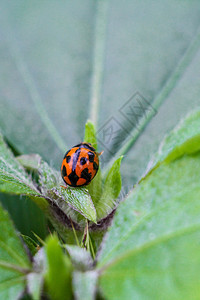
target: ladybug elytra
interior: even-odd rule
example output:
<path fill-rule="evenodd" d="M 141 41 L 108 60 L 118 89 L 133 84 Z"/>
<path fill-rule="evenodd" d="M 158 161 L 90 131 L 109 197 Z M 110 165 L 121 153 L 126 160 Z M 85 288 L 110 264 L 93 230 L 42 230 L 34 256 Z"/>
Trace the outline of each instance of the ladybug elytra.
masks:
<path fill-rule="evenodd" d="M 90 143 L 81 143 L 73 147 L 68 151 L 66 153 L 63 160 L 61 168 L 61 173 L 62 177 L 66 184 L 71 186 L 74 187 L 86 185 L 90 183 L 97 173 L 99 166 L 99 159 L 98 157 L 101 153 L 100 154 L 96 153 L 95 149 L 92 147 Z"/>

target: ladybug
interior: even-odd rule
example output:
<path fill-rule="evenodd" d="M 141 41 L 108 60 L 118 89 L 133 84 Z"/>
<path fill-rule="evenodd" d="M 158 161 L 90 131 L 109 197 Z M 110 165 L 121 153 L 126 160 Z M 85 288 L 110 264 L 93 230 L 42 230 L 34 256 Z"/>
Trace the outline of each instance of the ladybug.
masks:
<path fill-rule="evenodd" d="M 95 149 L 92 147 L 90 143 L 85 143 L 83 142 L 73 147 L 68 151 L 66 153 L 63 160 L 61 168 L 61 175 L 65 183 L 70 186 L 74 187 L 78 187 L 86 185 L 90 183 L 97 173 L 99 166 L 99 160 L 98 156 L 102 154 L 102 152 L 100 153 L 96 153 Z"/>

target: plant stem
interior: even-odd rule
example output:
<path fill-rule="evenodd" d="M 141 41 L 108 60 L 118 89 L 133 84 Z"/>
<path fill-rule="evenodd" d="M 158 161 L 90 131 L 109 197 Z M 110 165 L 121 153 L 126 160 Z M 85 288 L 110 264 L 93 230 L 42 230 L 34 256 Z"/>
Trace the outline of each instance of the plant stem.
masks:
<path fill-rule="evenodd" d="M 76 242 L 78 247 L 80 247 L 79 241 L 77 236 L 76 231 L 75 229 L 72 221 L 70 217 L 70 219 L 72 228 L 75 238 Z"/>
<path fill-rule="evenodd" d="M 89 235 L 89 239 L 90 251 L 92 258 L 95 259 L 95 254 L 92 242 L 90 237 Z"/>

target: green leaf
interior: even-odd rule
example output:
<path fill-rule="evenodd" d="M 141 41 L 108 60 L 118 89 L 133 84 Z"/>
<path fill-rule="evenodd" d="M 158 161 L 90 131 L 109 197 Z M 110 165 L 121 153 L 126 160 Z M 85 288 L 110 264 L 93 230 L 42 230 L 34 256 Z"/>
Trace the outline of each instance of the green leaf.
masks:
<path fill-rule="evenodd" d="M 39 247 L 39 246 L 33 239 L 28 236 L 22 234 L 21 237 L 22 235 L 23 240 L 27 246 L 30 251 L 33 257 L 37 252 Z"/>
<path fill-rule="evenodd" d="M 177 126 L 163 141 L 153 162 L 150 162 L 148 171 L 154 168 L 163 162 L 169 162 L 185 154 L 190 154 L 196 152 L 200 149 L 200 110 L 198 110 L 193 112 L 179 123 Z"/>
<path fill-rule="evenodd" d="M 48 238 L 46 246 L 45 246 L 47 258 L 47 271 L 45 277 L 45 279 L 47 290 L 52 299 L 58 300 L 67 299 L 72 299 L 71 281 L 71 277 L 72 267 L 69 259 L 63 252 L 60 245 L 57 236 L 52 236 Z"/>
<path fill-rule="evenodd" d="M 101 169 L 99 165 L 99 169 L 95 177 L 87 187 L 92 199 L 95 207 L 100 198 L 102 193 L 102 182 Z M 98 149 L 97 145 L 96 132 L 94 125 L 91 121 L 87 121 L 87 122 L 85 126 L 85 136 L 84 141 L 92 144 L 92 146 L 96 149 Z"/>
<path fill-rule="evenodd" d="M 90 143 L 96 150 L 98 149 L 97 146 L 96 132 L 94 124 L 93 124 L 89 119 L 85 125 L 85 133 L 84 142 Z"/>
<path fill-rule="evenodd" d="M 39 183 L 43 194 L 48 195 L 48 191 L 53 188 L 63 183 L 61 177 L 60 173 L 54 169 L 50 167 L 47 163 L 42 160 L 41 159 L 40 164 L 38 169 L 39 175 Z"/>
<path fill-rule="evenodd" d="M 25 196 L 19 196 L 0 193 L 0 200 L 3 206 L 9 213 L 14 223 L 16 228 L 23 234 L 33 237 L 33 236 L 32 232 L 36 232 L 37 234 L 43 238 L 45 238 L 45 237 L 47 233 L 47 222 L 45 216 L 43 212 L 31 199 L 29 199 Z M 39 205 L 41 208 L 41 197 L 39 200 Z M 34 202 L 36 198 L 34 196 Z M 45 204 L 46 202 L 44 198 Z"/>
<path fill-rule="evenodd" d="M 96 223 L 96 211 L 94 205 L 90 196 L 86 188 L 84 187 L 79 187 L 73 188 L 69 187 L 65 188 L 61 187 L 56 188 L 52 189 L 52 193 L 57 196 L 56 202 L 61 209 L 65 212 L 65 207 L 66 209 L 66 213 L 68 212 L 68 208 L 66 204 L 70 207 L 77 211 L 87 219 L 95 223 Z"/>
<path fill-rule="evenodd" d="M 193 22 L 190 23 L 190 37 L 184 41 L 182 50 L 179 49 L 180 44 L 177 40 L 178 28 L 180 24 L 185 36 L 187 29 L 185 16 L 190 14 L 195 15 L 195 2 L 190 2 L 186 1 L 184 6 L 180 7 L 176 1 L 157 1 L 155 7 L 151 0 L 145 7 L 140 1 L 130 1 L 124 8 L 122 4 L 118 4 L 114 16 L 117 17 L 131 14 L 131 17 L 120 23 L 123 28 L 121 35 L 124 43 L 127 36 L 126 45 L 130 45 L 126 49 L 126 55 L 121 49 L 121 41 L 117 33 L 116 44 L 111 39 L 107 49 L 112 45 L 117 58 L 113 58 L 113 51 L 106 57 L 109 63 L 109 71 L 104 80 L 106 84 L 104 87 L 104 100 L 101 107 L 106 107 L 107 116 L 114 116 L 128 130 L 132 124 L 131 134 L 125 140 L 123 137 L 123 127 L 121 131 L 121 139 L 117 134 L 113 136 L 113 145 L 116 137 L 121 145 L 118 151 L 114 155 L 114 151 L 110 153 L 111 159 L 106 165 L 106 170 L 109 169 L 115 159 L 131 150 L 125 157 L 122 166 L 122 172 L 124 181 L 130 185 L 138 181 L 138 180 L 144 172 L 147 164 L 151 156 L 157 149 L 165 134 L 169 132 L 186 113 L 199 105 L 199 98 L 198 75 L 200 71 L 196 69 L 199 62 L 200 36 L 199 25 L 195 26 Z M 124 121 L 119 117 L 118 110 L 137 92 L 139 92 L 139 101 L 136 100 L 137 93 L 132 104 L 133 113 L 131 113 L 131 107 L 127 104 L 127 113 L 125 114 Z M 119 67 L 119 74 L 114 76 L 121 83 L 116 90 L 116 84 L 113 80 L 113 68 L 117 66 L 121 56 L 121 62 L 127 56 L 127 63 L 123 64 L 123 68 Z M 115 24 L 109 19 L 111 25 L 113 36 L 116 30 Z M 127 79 L 127 74 L 132 70 L 133 73 L 136 68 L 138 74 L 131 74 Z M 106 115 L 104 110 L 102 110 L 102 120 Z M 155 65 L 159 66 L 155 77 Z M 147 111 L 142 107 L 145 103 L 147 107 Z M 127 92 L 125 97 L 122 85 Z M 115 106 L 114 106 L 111 100 L 115 98 Z M 143 24 L 150 30 L 144 30 Z M 167 51 L 164 45 L 170 45 Z M 113 105 L 116 109 L 116 115 L 113 111 Z M 144 22 L 144 11 L 147 13 Z M 176 20 L 172 26 L 171 20 Z M 131 55 L 133 55 L 133 60 L 129 60 Z M 133 45 L 140 45 L 139 49 Z M 134 13 L 132 10 L 132 5 L 134 8 Z M 151 29 L 154 28 L 153 35 Z M 166 52 L 171 54 L 166 56 Z M 137 119 L 137 115 L 142 117 Z M 105 92 L 106 87 L 109 91 Z M 144 97 L 143 101 L 140 95 Z M 147 38 L 151 35 L 151 39 Z M 148 48 L 148 56 L 146 51 Z M 150 125 L 146 126 L 150 121 Z M 101 125 L 105 124 L 101 121 Z M 171 55 L 173 51 L 173 58 Z"/>
<path fill-rule="evenodd" d="M 1 99 L 3 106 L 0 116 L 3 132 L 22 153 L 39 153 L 47 160 L 51 161 L 53 159 L 57 167 L 64 152 L 71 145 L 76 144 L 80 137 L 80 132 L 84 125 L 88 112 L 88 102 L 90 91 L 84 87 L 89 86 L 89 74 L 91 70 L 92 43 L 93 30 L 91 17 L 94 12 L 93 4 L 88 2 L 83 5 L 81 1 L 76 4 L 60 3 L 56 3 L 51 5 L 41 4 L 39 0 L 37 3 L 39 11 L 35 10 L 35 2 L 21 2 L 19 6 L 14 5 L 9 5 L 5 2 L 1 3 L 1 8 L 5 17 L 1 21 L 1 27 L 3 32 L 7 32 L 8 36 L 4 36 L 4 45 L 9 48 L 9 61 L 12 63 L 5 69 L 11 74 L 16 75 L 17 81 L 10 76 L 4 81 L 5 87 L 8 84 L 19 91 L 13 95 L 17 104 L 17 108 L 11 107 L 12 96 L 6 94 L 6 89 L 2 90 L 2 95 Z M 23 24 L 14 25 L 15 19 L 17 15 L 24 20 Z M 46 73 L 44 81 L 38 80 L 37 74 Z M 76 115 L 71 113 L 76 107 L 81 106 L 81 114 L 78 109 Z M 83 27 L 78 20 L 85 22 L 89 22 L 89 26 Z M 34 54 L 30 47 L 31 42 L 35 43 L 35 49 Z M 78 94 L 73 92 L 69 85 L 75 86 Z M 57 16 L 51 25 L 46 26 L 52 18 Z M 26 38 L 18 39 L 17 35 L 25 34 Z M 59 74 L 59 81 L 53 76 L 47 74 Z M 64 94 L 61 93 L 60 87 L 65 84 Z M 4 117 L 6 111 L 10 112 L 7 119 L 8 123 Z M 40 36 L 44 41 L 38 43 L 38 32 Z M 45 96 L 41 91 L 45 88 L 47 93 Z M 32 38 L 27 34 L 26 30 L 32 33 Z M 79 123 L 75 125 L 75 118 L 79 119 Z M 31 21 L 32 10 L 35 18 Z M 76 21 L 72 16 L 76 11 Z M 12 133 L 11 128 L 15 128 L 15 134 Z M 62 48 L 58 47 L 59 43 L 63 43 Z M 5 52 L 2 48 L 1 59 Z M 39 16 L 41 12 L 43 16 L 42 20 Z M 68 125 L 63 127 L 67 119 Z M 22 87 L 18 90 L 18 83 Z M 63 45 L 66 51 L 62 51 Z M 19 120 L 23 116 L 24 121 Z M 28 100 L 23 104 L 25 98 Z M 39 20 L 43 23 L 39 25 Z M 68 35 L 68 39 L 63 37 Z M 49 53 L 47 58 L 45 53 Z M 66 82 L 64 79 L 68 78 Z M 74 31 L 73 35 L 70 34 Z"/>
<path fill-rule="evenodd" d="M 0 207 L 0 260 L 0 300 L 8 299 L 12 300 L 14 299 L 18 299 L 23 292 L 25 288 L 25 281 L 26 273 L 30 271 L 31 265 L 28 256 L 23 246 L 17 233 L 16 232 L 7 212 L 6 212 Z"/>
<path fill-rule="evenodd" d="M 36 189 L 32 182 L 29 178 L 22 166 L 19 163 L 14 157 L 12 153 L 8 148 L 4 142 L 2 135 L 0 135 L 0 191 L 9 193 L 18 194 L 35 195 L 39 195 L 39 193 Z"/>
<path fill-rule="evenodd" d="M 198 274 L 200 265 L 200 251 L 199 236 L 200 222 L 199 218 L 200 210 L 200 187 L 199 183 L 200 169 L 200 152 L 195 155 L 184 156 L 168 164 L 163 164 L 156 169 L 139 184 L 128 197 L 127 200 L 120 205 L 108 234 L 102 250 L 99 256 L 99 262 L 98 266 L 101 272 L 100 287 L 103 292 L 104 296 L 110 299 L 134 299 L 132 298 L 143 299 L 146 294 L 149 299 L 194 299 L 200 292 L 200 282 Z"/>
<path fill-rule="evenodd" d="M 96 207 L 101 197 L 102 193 L 103 186 L 102 183 L 102 178 L 100 166 L 98 170 L 98 171 L 95 177 L 87 186 L 87 188 L 91 197 L 95 207 Z"/>
<path fill-rule="evenodd" d="M 121 179 L 120 168 L 122 157 L 120 157 L 120 158 L 116 160 L 111 168 L 108 173 L 103 187 L 103 192 L 101 197 L 96 207 L 98 219 L 101 219 L 107 216 L 108 214 L 112 212 L 116 205 L 116 200 L 121 190 Z"/>
<path fill-rule="evenodd" d="M 96 288 L 98 276 L 97 272 L 94 270 L 85 272 L 75 271 L 73 274 L 73 280 L 72 280 L 75 297 L 78 300 L 92 300 L 96 299 L 95 296 L 96 292 Z"/>

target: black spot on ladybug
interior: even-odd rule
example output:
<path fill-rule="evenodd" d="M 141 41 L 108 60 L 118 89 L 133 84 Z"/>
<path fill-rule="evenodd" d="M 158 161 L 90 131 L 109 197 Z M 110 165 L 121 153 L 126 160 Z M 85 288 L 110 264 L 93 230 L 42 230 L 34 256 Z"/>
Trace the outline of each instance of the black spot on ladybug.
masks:
<path fill-rule="evenodd" d="M 86 164 L 87 160 L 87 158 L 83 157 L 80 159 L 80 164 L 82 165 Z"/>
<path fill-rule="evenodd" d="M 68 177 L 70 181 L 72 186 L 76 186 L 77 182 L 79 178 L 75 172 L 76 171 L 72 171 L 69 175 Z"/>
<path fill-rule="evenodd" d="M 79 149 L 77 149 L 74 154 L 73 158 L 72 171 L 75 171 L 77 163 L 80 153 L 81 150 Z"/>
<path fill-rule="evenodd" d="M 87 180 L 87 182 L 90 182 L 91 180 L 91 175 L 92 177 L 91 173 L 88 172 L 88 168 L 85 168 L 81 173 L 81 178 L 83 178 Z"/>
<path fill-rule="evenodd" d="M 94 153 L 89 151 L 88 153 L 89 159 L 90 162 L 94 162 L 94 157 L 95 157 Z"/>
<path fill-rule="evenodd" d="M 69 156 L 66 156 L 66 162 L 69 163 L 71 159 L 71 156 L 67 155 Z"/>
<path fill-rule="evenodd" d="M 65 165 L 63 165 L 62 171 L 62 175 L 63 177 L 67 176 L 67 173 Z"/>
<path fill-rule="evenodd" d="M 94 162 L 93 165 L 94 170 L 98 170 L 98 166 L 96 162 Z"/>

